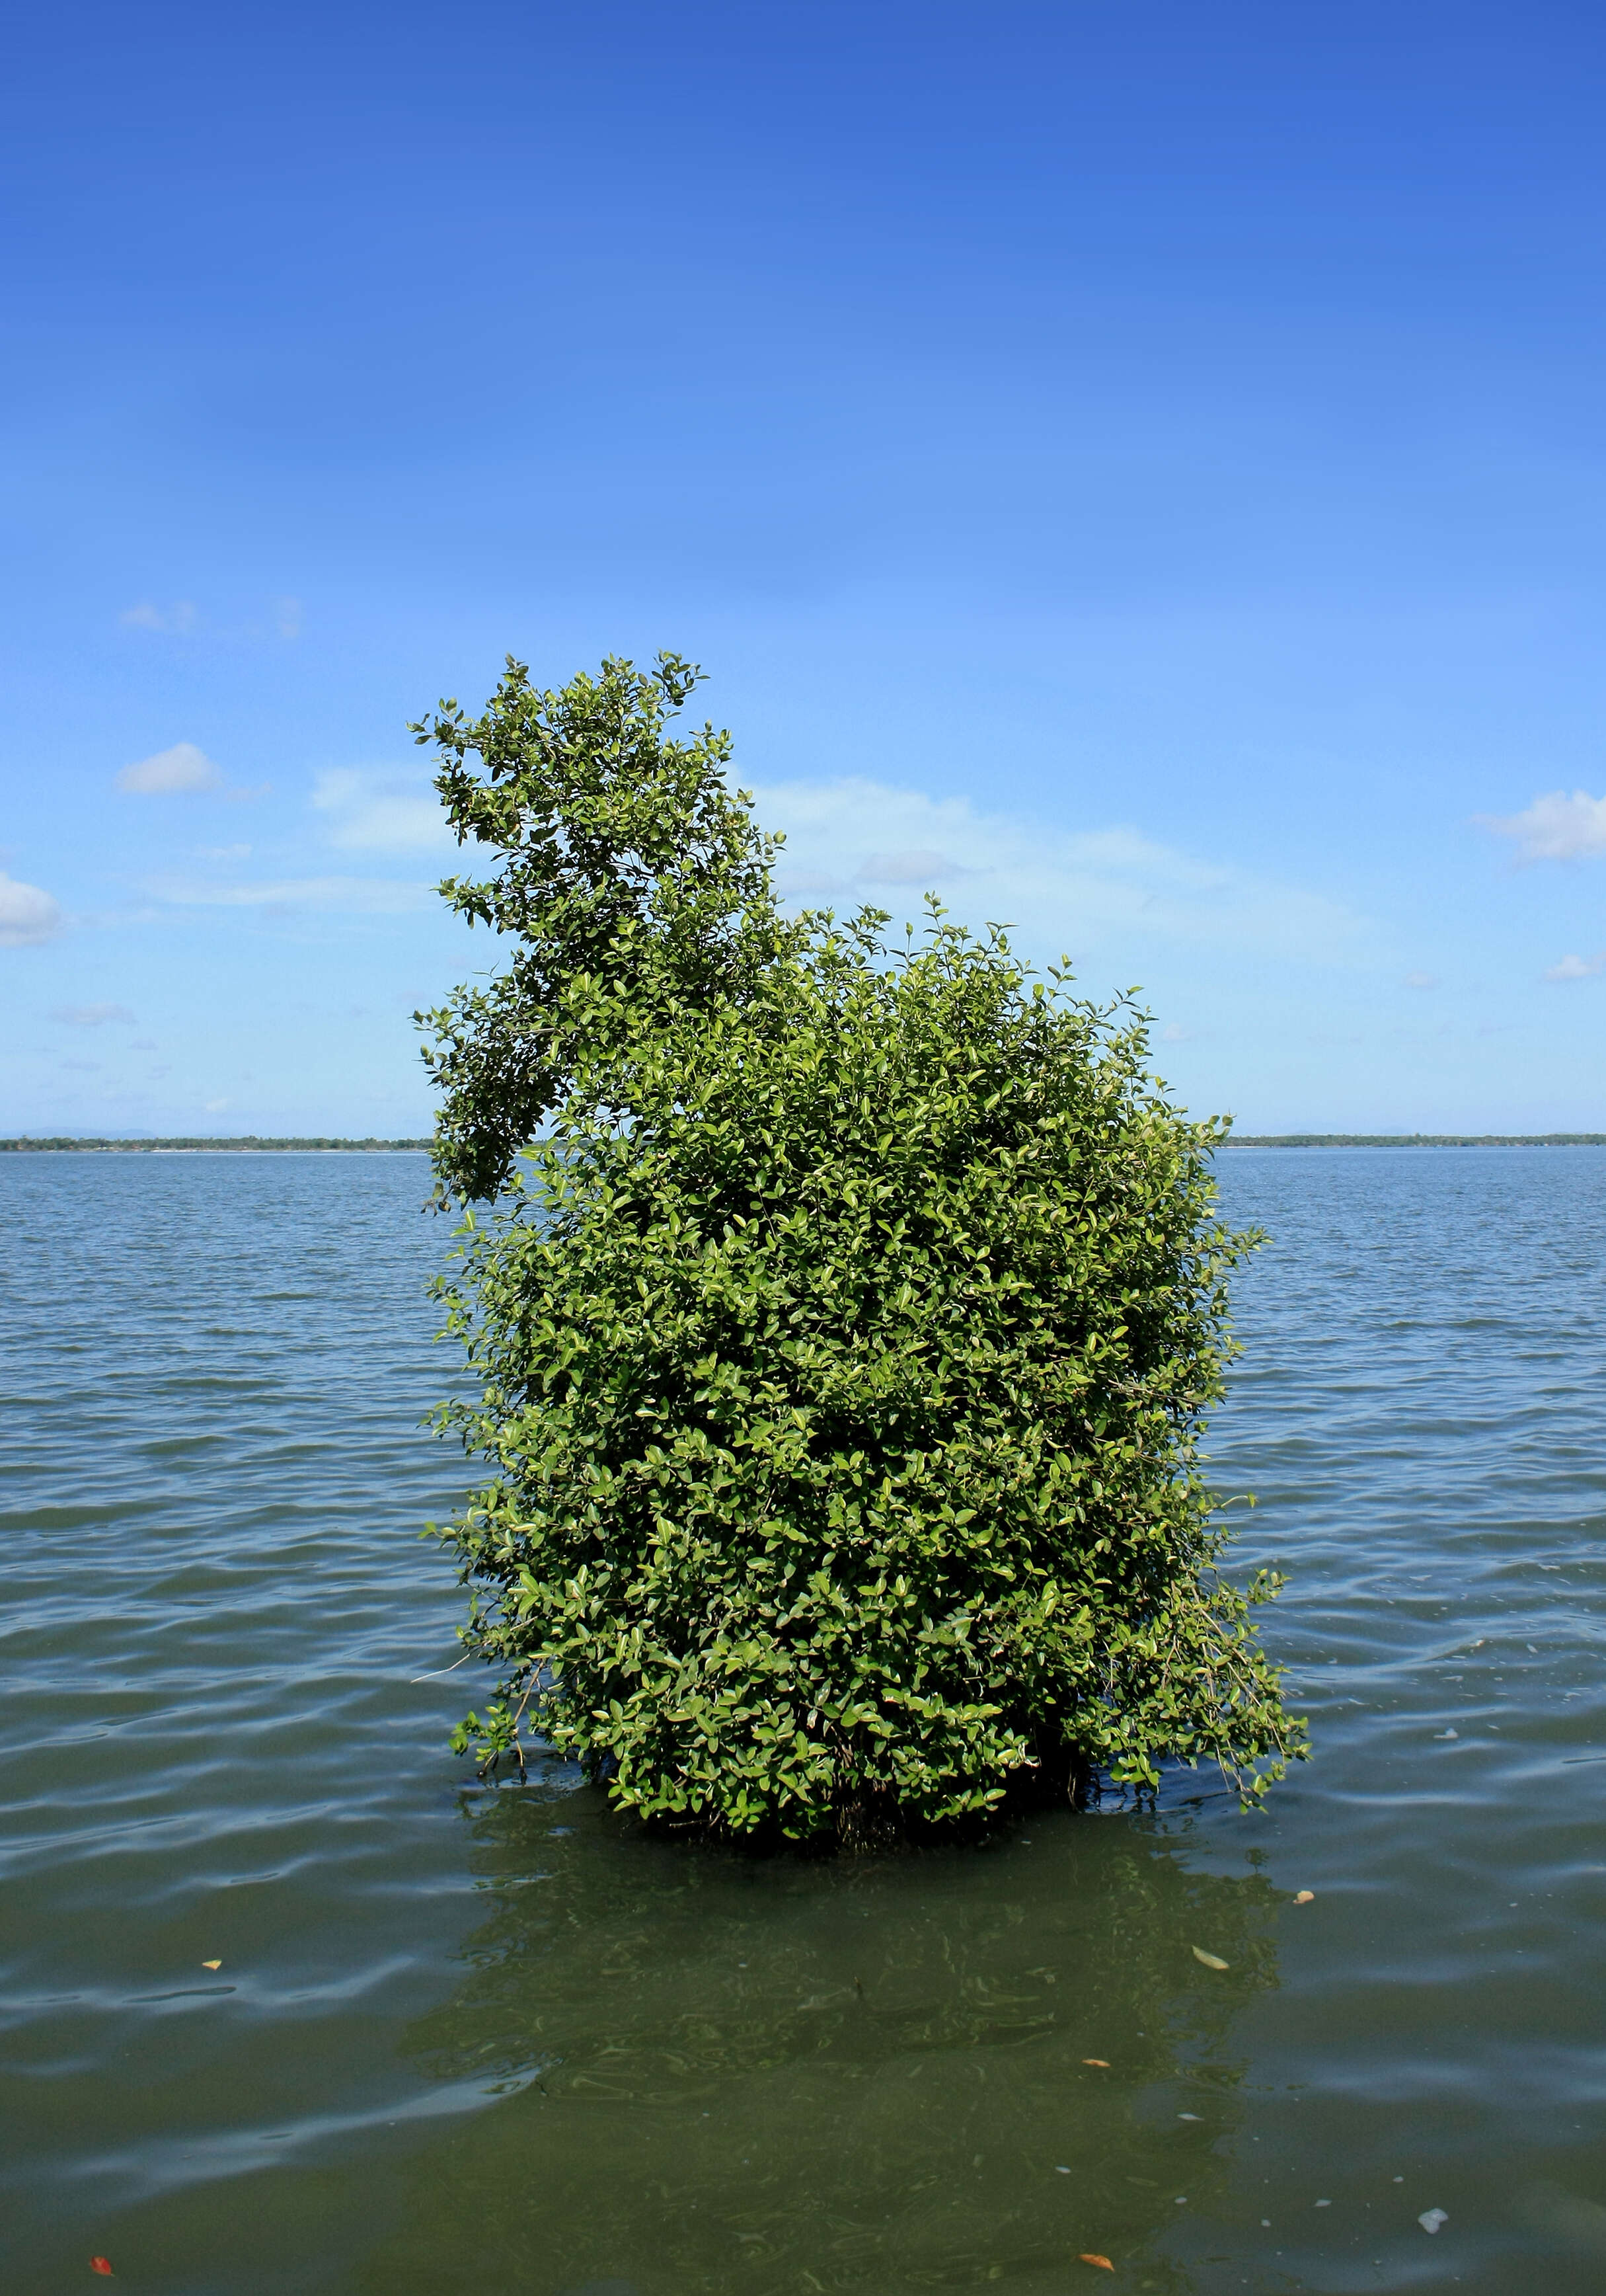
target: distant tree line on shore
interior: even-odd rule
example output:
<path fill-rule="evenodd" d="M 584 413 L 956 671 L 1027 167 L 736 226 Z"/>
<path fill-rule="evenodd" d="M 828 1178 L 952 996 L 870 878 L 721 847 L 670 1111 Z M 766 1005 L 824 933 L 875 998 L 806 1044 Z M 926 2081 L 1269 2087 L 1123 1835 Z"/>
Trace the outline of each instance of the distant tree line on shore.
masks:
<path fill-rule="evenodd" d="M 406 1138 L 238 1136 L 121 1138 L 90 1136 L 25 1136 L 0 1139 L 0 1152 L 140 1152 L 188 1151 L 428 1151 L 433 1143 L 428 1138 Z"/>
<path fill-rule="evenodd" d="M 1225 1144 L 1229 1146 L 1295 1148 L 1328 1147 L 1548 1147 L 1582 1145 L 1606 1145 L 1606 1133 L 1555 1133 L 1525 1136 L 1438 1136 L 1421 1135 L 1372 1136 L 1311 1133 L 1282 1136 L 1235 1136 Z"/>
<path fill-rule="evenodd" d="M 435 1144 L 430 1137 L 403 1138 L 251 1136 L 127 1138 L 71 1136 L 0 1137 L 0 1152 L 347 1151 L 430 1151 Z M 1555 1133 L 1541 1135 L 1358 1135 L 1311 1133 L 1279 1136 L 1235 1136 L 1224 1144 L 1238 1147 L 1541 1147 L 1606 1144 L 1606 1133 Z"/>

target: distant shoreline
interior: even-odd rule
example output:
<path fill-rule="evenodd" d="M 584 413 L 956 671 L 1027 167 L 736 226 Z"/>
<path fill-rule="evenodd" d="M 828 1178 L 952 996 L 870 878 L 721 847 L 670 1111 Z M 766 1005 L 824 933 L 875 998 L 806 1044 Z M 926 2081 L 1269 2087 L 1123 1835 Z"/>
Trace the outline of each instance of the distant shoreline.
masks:
<path fill-rule="evenodd" d="M 435 1145 L 430 1138 L 358 1138 L 240 1136 L 236 1136 L 130 1139 L 61 1136 L 0 1138 L 0 1152 L 428 1152 Z M 1606 1146 L 1606 1133 L 1553 1133 L 1542 1135 L 1375 1135 L 1313 1134 L 1230 1136 L 1224 1144 L 1230 1148 L 1445 1148 Z"/>
<path fill-rule="evenodd" d="M 1419 1134 L 1389 1136 L 1333 1135 L 1244 1136 L 1231 1137 L 1224 1144 L 1229 1147 L 1294 1148 L 1364 1147 L 1368 1148 L 1434 1148 L 1606 1146 L 1606 1133 L 1553 1133 L 1529 1136 L 1430 1136 Z"/>
<path fill-rule="evenodd" d="M 201 1152 L 224 1151 L 238 1152 L 385 1152 L 429 1151 L 434 1144 L 429 1139 L 238 1136 L 132 1139 L 27 1136 L 0 1140 L 0 1152 Z"/>

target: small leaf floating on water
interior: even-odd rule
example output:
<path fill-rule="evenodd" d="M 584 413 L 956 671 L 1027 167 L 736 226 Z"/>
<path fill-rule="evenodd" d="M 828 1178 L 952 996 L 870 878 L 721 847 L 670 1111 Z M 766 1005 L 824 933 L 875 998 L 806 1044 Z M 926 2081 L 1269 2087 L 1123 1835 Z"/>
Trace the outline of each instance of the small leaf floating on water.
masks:
<path fill-rule="evenodd" d="M 94 2255 L 90 2259 L 90 2269 L 98 2275 L 111 2276 L 113 2268 L 109 2259 L 102 2255 Z"/>
<path fill-rule="evenodd" d="M 1110 2259 L 1095 2252 L 1081 2252 L 1078 2260 L 1094 2267 L 1112 2272 L 1114 2267 Z"/>
<path fill-rule="evenodd" d="M 1104 2069 L 1110 2069 L 1110 2061 L 1103 2060 L 1094 2057 L 1087 2057 L 1081 2060 L 1085 2065 Z"/>
<path fill-rule="evenodd" d="M 1439 2208 L 1431 2208 L 1420 2215 L 1417 2220 L 1424 2231 L 1430 2234 L 1436 2234 L 1448 2218 L 1447 2212 Z"/>
<path fill-rule="evenodd" d="M 205 1968 L 211 1971 L 218 1971 L 221 1967 L 223 1963 L 219 1960 L 206 1960 L 201 1965 Z"/>
<path fill-rule="evenodd" d="M 1212 1970 L 1225 1972 L 1231 1965 L 1220 1957 L 1194 1946 L 1191 1948 L 1196 1960 L 1203 1965 Z"/>
<path fill-rule="evenodd" d="M 1293 1904 L 1302 1906 L 1314 1901 L 1315 1893 L 1308 1890 L 1303 1890 L 1294 1894 Z"/>
<path fill-rule="evenodd" d="M 1181 2120 L 1187 2122 L 1200 2122 L 1202 2117 L 1193 2112 L 1182 2112 L 1178 2113 L 1177 2118 Z"/>
<path fill-rule="evenodd" d="M 1449 1728 L 1445 1731 L 1435 1734 L 1438 1741 L 1452 1741 L 1458 1739 L 1458 1733 L 1453 1728 Z"/>

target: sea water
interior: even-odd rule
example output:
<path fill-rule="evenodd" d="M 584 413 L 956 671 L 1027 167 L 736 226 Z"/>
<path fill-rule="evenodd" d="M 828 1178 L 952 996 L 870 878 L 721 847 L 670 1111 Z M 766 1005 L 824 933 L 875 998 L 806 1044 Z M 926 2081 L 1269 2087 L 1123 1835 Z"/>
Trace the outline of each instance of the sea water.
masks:
<path fill-rule="evenodd" d="M 422 1209 L 428 1168 L 413 1154 L 15 1154 L 0 1159 L 3 1600 L 0 1625 L 1 2285 L 20 2296 L 87 2285 L 96 2255 L 132 2290 L 453 2296 L 770 2296 L 979 2288 L 1036 2296 L 1104 2284 L 1159 2292 L 1446 2289 L 1568 2296 L 1606 2287 L 1606 1151 L 1241 1151 L 1221 1159 L 1225 1210 L 1271 1237 L 1237 1290 L 1242 1357 L 1209 1440 L 1218 1487 L 1241 1494 L 1236 1562 L 1289 1572 L 1265 1632 L 1313 1726 L 1315 1754 L 1252 1816 L 1209 1773 L 1172 1776 L 1156 1809 L 1038 1813 L 980 1847 L 813 1863 L 667 1844 L 616 1818 L 565 1765 L 537 1763 L 527 1785 L 483 1786 L 446 1748 L 450 1723 L 486 1686 L 452 1661 L 463 1598 L 422 1528 L 467 1488 L 465 1464 L 419 1423 L 461 1375 L 424 1289 L 451 1239 Z"/>

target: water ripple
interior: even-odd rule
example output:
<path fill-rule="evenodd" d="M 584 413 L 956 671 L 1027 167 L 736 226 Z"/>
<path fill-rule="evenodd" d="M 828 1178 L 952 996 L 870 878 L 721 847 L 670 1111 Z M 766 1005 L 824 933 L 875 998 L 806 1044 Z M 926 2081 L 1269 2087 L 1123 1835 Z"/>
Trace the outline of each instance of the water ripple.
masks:
<path fill-rule="evenodd" d="M 451 1379 L 422 1289 L 446 1237 L 417 1215 L 424 1174 L 411 1157 L 16 1157 L 0 1160 L 9 1271 L 0 1345 L 7 1438 L 0 1690 L 0 2008 L 7 2290 L 45 2296 L 106 2252 L 122 2277 L 166 2291 L 462 2296 L 914 2291 L 986 2283 L 1015 2296 L 1061 2296 L 1083 2250 L 1110 2255 L 1135 2288 L 1594 2292 L 1606 2254 L 1606 1872 L 1597 1808 L 1606 1769 L 1606 1155 L 1564 1152 L 1243 1152 L 1224 1160 L 1228 1210 L 1273 1235 L 1240 1291 L 1244 1357 L 1211 1442 L 1219 1486 L 1258 1499 L 1240 1513 L 1240 1562 L 1291 1572 L 1267 1634 L 1315 1729 L 1315 1757 L 1253 1818 L 1206 1776 L 1174 1780 L 1158 1814 L 1042 1815 L 987 1849 L 855 1866 L 750 1861 L 645 1840 L 551 1763 L 523 1790 L 477 1791 L 442 1748 L 473 1670 L 448 1677 L 459 1595 L 418 1526 L 451 1512 L 462 1469 L 417 1423 Z"/>

